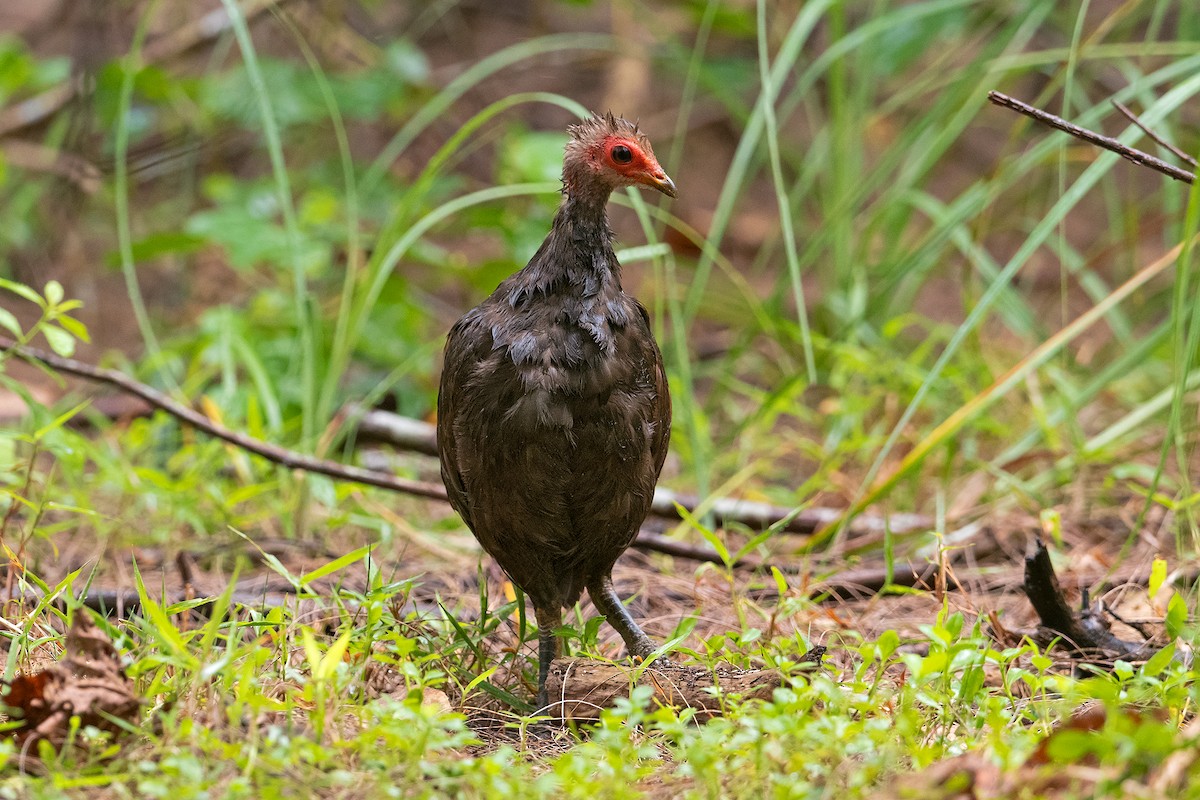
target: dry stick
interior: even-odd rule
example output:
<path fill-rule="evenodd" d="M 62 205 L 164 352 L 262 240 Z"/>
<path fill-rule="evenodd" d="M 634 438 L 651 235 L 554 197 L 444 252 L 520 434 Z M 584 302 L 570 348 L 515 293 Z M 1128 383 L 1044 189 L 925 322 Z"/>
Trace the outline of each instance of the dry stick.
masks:
<path fill-rule="evenodd" d="M 281 465 L 398 492 L 447 502 L 444 486 L 425 482 L 403 479 L 382 471 L 363 469 L 298 453 L 228 429 L 162 393 L 118 371 L 99 367 L 27 346 L 23 346 L 6 337 L 0 337 L 0 351 L 6 351 L 30 363 L 41 363 L 65 373 L 114 386 L 143 400 L 203 432 Z M 690 557 L 719 564 L 724 562 L 717 553 L 703 549 L 687 550 L 676 545 L 668 545 L 653 535 L 644 540 L 639 537 L 633 544 L 640 549 Z"/>
<path fill-rule="evenodd" d="M 408 494 L 445 501 L 447 497 L 444 487 L 436 484 L 400 478 L 383 472 L 363 469 L 295 452 L 225 428 L 192 409 L 175 401 L 163 393 L 137 381 L 118 371 L 99 367 L 37 349 L 19 345 L 11 339 L 0 337 L 0 349 L 31 363 L 41 362 L 59 371 L 114 386 L 140 398 L 203 432 L 286 467 L 315 473 Z"/>
<path fill-rule="evenodd" d="M 20 345 L 9 338 L 0 336 L 0 352 L 6 351 L 27 362 L 44 364 L 62 372 L 113 386 L 133 395 L 210 435 L 281 465 L 402 493 L 443 501 L 448 501 L 442 485 L 400 478 L 379 470 L 359 468 L 298 453 L 228 429 L 162 393 L 118 371 L 99 367 L 38 349 Z M 695 547 L 671 540 L 651 532 L 641 532 L 631 545 L 637 549 L 724 565 L 724 559 L 710 548 Z M 769 565 L 741 559 L 731 566 L 743 568 L 765 568 Z M 658 513 L 674 516 L 678 511 L 669 500 Z M 834 591 L 841 587 L 841 582 L 828 582 L 821 591 Z M 909 585 L 902 572 L 892 581 L 896 585 Z M 830 509 L 809 509 L 818 516 L 834 512 Z M 906 522 L 915 521 L 916 515 L 907 515 Z M 888 524 L 887 520 L 872 520 L 879 524 Z M 920 579 L 914 574 L 914 582 Z"/>
<path fill-rule="evenodd" d="M 1088 604 L 1085 596 L 1085 607 L 1081 613 L 1071 609 L 1064 596 L 1049 555 L 1041 536 L 1035 534 L 1033 549 L 1025 557 L 1023 589 L 1039 618 L 1040 627 L 1031 638 L 1047 647 L 1056 640 L 1061 640 L 1067 650 L 1077 657 L 1110 661 L 1117 658 L 1131 660 L 1148 658 L 1157 649 L 1149 642 L 1132 642 L 1115 637 L 1101 617 L 1101 608 Z"/>
<path fill-rule="evenodd" d="M 1193 173 L 1174 166 L 1149 154 L 1126 145 L 1117 140 L 1094 132 L 1071 123 L 1057 116 L 1022 102 L 999 92 L 990 91 L 987 98 L 993 103 L 1016 111 L 1087 142 L 1115 153 L 1136 164 L 1150 168 L 1172 178 L 1190 184 L 1195 180 Z"/>
<path fill-rule="evenodd" d="M 1169 151 L 1181 160 L 1193 167 L 1199 166 L 1197 160 L 1178 148 L 1144 124 L 1128 107 L 1114 99 L 1110 101 L 1127 119 L 1139 128 L 1158 144 Z"/>
<path fill-rule="evenodd" d="M 366 470 L 298 453 L 225 428 L 192 409 L 118 371 L 99 367 L 35 348 L 20 345 L 8 338 L 0 336 L 0 352 L 6 351 L 29 363 L 41 363 L 65 373 L 114 386 L 135 396 L 210 435 L 281 465 L 389 490 L 444 501 L 448 500 L 443 486 L 430 483 L 403 479 L 378 470 Z M 725 564 L 725 560 L 712 549 L 687 545 L 651 532 L 641 532 L 631 545 L 638 549 L 717 564 Z M 835 597 L 841 592 L 856 588 L 881 586 L 887 581 L 874 571 L 846 575 L 849 581 L 835 580 L 821 582 L 813 591 L 814 596 Z M 925 570 L 913 570 L 911 577 L 903 570 L 892 577 L 891 585 L 912 586 L 926 578 Z M 743 559 L 731 565 L 736 568 L 764 569 L 771 565 Z M 115 597 L 97 595 L 97 602 L 114 601 Z"/>
<path fill-rule="evenodd" d="M 447 502 L 445 488 L 437 484 L 400 478 L 381 470 L 359 468 L 298 453 L 228 429 L 164 394 L 118 371 L 99 367 L 35 348 L 20 345 L 7 337 L 0 337 L 0 351 L 8 351 L 31 364 L 39 362 L 65 373 L 114 386 L 137 397 L 206 433 L 285 467 L 302 470 L 398 492 Z M 729 505 L 716 512 L 726 520 L 735 520 L 753 526 L 765 527 L 787 518 L 781 530 L 799 533 L 810 533 L 840 512 L 833 509 L 806 509 L 794 515 L 788 510 L 748 501 L 727 501 Z M 662 537 L 646 534 L 633 543 L 641 549 L 689 557 L 720 564 L 724 561 L 714 551 L 665 544 Z M 674 519 L 679 517 L 676 502 L 691 514 L 698 505 L 695 499 L 662 491 L 656 493 L 652 514 Z M 931 523 L 919 515 L 908 514 L 892 519 L 867 519 L 865 527 L 870 533 L 889 525 L 895 531 L 908 531 L 927 526 Z"/>
<path fill-rule="evenodd" d="M 660 487 L 655 490 L 650 514 L 669 519 L 678 519 L 677 503 L 692 513 L 703 505 L 723 525 L 733 522 L 759 529 L 775 526 L 781 532 L 811 534 L 837 520 L 844 512 L 840 509 L 816 507 L 796 510 L 756 501 L 727 498 L 710 498 L 705 505 L 697 496 L 677 493 Z M 353 404 L 347 408 L 346 415 L 351 420 L 358 418 L 356 429 L 358 439 L 385 443 L 400 449 L 431 455 L 438 455 L 435 426 L 425 421 L 404 417 L 388 411 L 369 409 Z M 854 531 L 864 534 L 881 534 L 886 530 L 902 533 L 931 528 L 934 523 L 928 516 L 910 513 L 900 513 L 883 518 L 865 515 L 855 520 Z"/>

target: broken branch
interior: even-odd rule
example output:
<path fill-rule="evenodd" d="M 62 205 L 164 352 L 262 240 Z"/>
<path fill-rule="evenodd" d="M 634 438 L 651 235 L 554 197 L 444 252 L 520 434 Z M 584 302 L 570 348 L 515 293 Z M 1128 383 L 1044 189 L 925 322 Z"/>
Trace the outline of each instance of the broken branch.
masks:
<path fill-rule="evenodd" d="M 26 362 L 43 364 L 61 372 L 112 386 L 137 397 L 201 431 L 282 466 L 434 500 L 448 501 L 444 487 L 437 484 L 401 478 L 381 470 L 359 468 L 299 453 L 226 428 L 163 393 L 116 370 L 99 367 L 35 348 L 21 345 L 5 337 L 0 337 L 0 351 L 7 351 Z M 718 499 L 710 509 L 723 525 L 733 521 L 761 529 L 781 522 L 780 531 L 810 534 L 845 513 L 837 509 L 815 508 L 796 511 L 750 501 Z M 874 533 L 889 529 L 894 532 L 911 531 L 932 525 L 928 518 L 915 514 L 903 514 L 890 519 L 863 517 L 856 521 L 859 533 Z M 701 505 L 700 500 L 659 489 L 655 494 L 651 510 L 654 515 L 672 519 L 680 519 L 677 504 L 691 514 Z M 657 539 L 640 537 L 634 544 L 643 549 L 681 555 L 678 548 L 666 549 Z M 409 425 L 406 440 L 413 441 L 413 426 Z M 417 450 L 424 452 L 430 449 L 427 442 Z M 720 561 L 714 552 L 707 560 Z"/>
<path fill-rule="evenodd" d="M 1194 174 L 1170 164 L 1142 151 L 1130 147 L 1113 138 L 1105 136 L 1067 121 L 1062 118 L 995 91 L 989 91 L 988 98 L 992 103 L 1018 112 L 1089 143 L 1115 153 L 1136 164 L 1150 168 L 1172 178 L 1189 184 L 1194 181 Z"/>

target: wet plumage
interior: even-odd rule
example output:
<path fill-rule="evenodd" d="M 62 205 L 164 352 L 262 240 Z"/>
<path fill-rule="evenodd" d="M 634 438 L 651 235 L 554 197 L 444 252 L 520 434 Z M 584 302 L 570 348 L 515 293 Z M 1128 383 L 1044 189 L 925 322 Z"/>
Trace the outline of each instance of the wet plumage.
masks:
<path fill-rule="evenodd" d="M 438 437 L 443 477 L 451 502 L 485 548 L 532 601 L 540 630 L 539 701 L 543 703 L 548 662 L 557 654 L 561 608 L 575 604 L 585 587 L 594 603 L 621 634 L 633 655 L 645 658 L 655 647 L 629 616 L 611 587 L 611 566 L 632 541 L 648 511 L 668 445 L 671 413 L 662 360 L 643 307 L 623 291 L 605 206 L 613 188 L 642 183 L 674 196 L 675 187 L 659 166 L 648 141 L 631 123 L 606 115 L 573 126 L 564 159 L 564 196 L 548 237 L 526 267 L 503 281 L 493 294 L 459 320 L 448 336 L 438 403 Z"/>

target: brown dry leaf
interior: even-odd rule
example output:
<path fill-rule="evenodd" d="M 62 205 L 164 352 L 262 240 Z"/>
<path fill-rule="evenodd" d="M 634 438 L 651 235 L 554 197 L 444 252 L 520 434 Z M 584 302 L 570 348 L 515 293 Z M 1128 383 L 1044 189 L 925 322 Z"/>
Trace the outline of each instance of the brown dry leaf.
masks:
<path fill-rule="evenodd" d="M 967 753 L 937 762 L 918 773 L 894 776 L 890 790 L 881 794 L 881 800 L 904 800 L 908 798 L 922 798 L 926 800 L 973 800 L 980 798 L 996 797 L 1000 786 L 1000 770 L 978 753 Z"/>
<path fill-rule="evenodd" d="M 122 667 L 119 653 L 106 633 L 97 627 L 90 613 L 80 609 L 75 614 L 65 639 L 63 660 L 37 673 L 17 677 L 0 696 L 0 701 L 22 725 L 11 732 L 15 742 L 24 750 L 41 738 L 58 747 L 66 740 L 71 717 L 78 717 L 82 726 L 92 726 L 102 730 L 116 731 L 120 727 L 114 720 L 135 721 L 140 704 Z"/>
<path fill-rule="evenodd" d="M 1151 791 L 1164 796 L 1175 796 L 1187 787 L 1190 774 L 1194 772 L 1196 763 L 1200 755 L 1200 748 L 1195 746 L 1200 737 L 1200 716 L 1192 719 L 1180 732 L 1180 737 L 1185 744 L 1190 742 L 1191 746 L 1184 746 L 1167 757 L 1147 782 Z"/>
<path fill-rule="evenodd" d="M 423 708 L 445 714 L 453 712 L 453 707 L 448 695 L 444 692 L 437 689 L 425 688 L 422 693 L 422 706 Z"/>
<path fill-rule="evenodd" d="M 1100 734 L 1109 722 L 1109 711 L 1101 701 L 1089 701 L 1076 708 L 1069 719 L 1055 727 L 1030 756 L 1026 762 L 1026 766 L 1042 766 L 1052 763 L 1050 749 L 1056 739 L 1063 735 L 1084 734 Z M 1165 710 L 1158 708 L 1144 708 L 1130 705 L 1120 708 L 1117 713 L 1130 725 L 1137 726 L 1144 724 L 1159 724 L 1165 722 L 1167 717 Z M 1089 756 L 1082 760 L 1088 766 L 1094 765 L 1095 759 Z"/>
<path fill-rule="evenodd" d="M 1070 734 L 1099 734 L 1107 723 L 1109 712 L 1102 703 L 1088 702 L 1077 708 L 1070 718 L 1057 726 L 1021 767 L 1003 774 L 980 753 L 972 752 L 935 762 L 919 773 L 897 776 L 890 791 L 882 796 L 888 800 L 901 800 L 905 798 L 939 798 L 943 800 L 979 800 L 1026 797 L 1077 797 L 1090 795 L 1099 783 L 1118 779 L 1118 768 L 1098 766 L 1094 758 L 1085 757 L 1074 763 L 1054 763 L 1049 750 L 1055 738 Z M 1175 764 L 1169 758 L 1157 776 L 1152 777 L 1148 784 L 1151 788 L 1179 787 L 1184 781 L 1193 759 L 1182 755 Z M 1117 711 L 1133 724 L 1160 722 L 1164 719 L 1161 711 L 1127 707 Z"/>

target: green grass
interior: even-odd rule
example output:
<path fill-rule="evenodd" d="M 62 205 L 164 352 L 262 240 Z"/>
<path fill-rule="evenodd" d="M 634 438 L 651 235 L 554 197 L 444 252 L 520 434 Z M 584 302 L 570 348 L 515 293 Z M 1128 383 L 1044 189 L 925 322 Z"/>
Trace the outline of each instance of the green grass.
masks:
<path fill-rule="evenodd" d="M 322 595 L 329 609 L 320 635 L 278 607 L 267 612 L 233 611 L 227 593 L 217 600 L 211 620 L 184 630 L 171 621 L 184 606 L 160 608 L 150 600 L 145 616 L 123 627 L 123 643 L 154 726 L 123 737 L 79 730 L 77 748 L 43 751 L 45 778 L 15 774 L 17 753 L 0 747 L 7 769 L 0 791 L 44 798 L 103 790 L 105 796 L 266 797 L 309 796 L 486 797 L 515 792 L 534 797 L 589 797 L 600 787 L 616 796 L 758 797 L 823 795 L 833 790 L 864 794 L 899 771 L 918 770 L 971 748 L 983 748 L 997 768 L 1017 769 L 1060 717 L 1084 701 L 1102 701 L 1114 708 L 1147 705 L 1169 709 L 1165 717 L 1148 717 L 1132 728 L 1115 717 L 1100 738 L 1060 741 L 1054 754 L 1065 765 L 1089 751 L 1105 775 L 1100 788 L 1119 793 L 1122 780 L 1138 780 L 1168 754 L 1191 747 L 1173 732 L 1192 696 L 1190 672 L 1161 659 L 1140 669 L 1119 665 L 1116 672 L 1078 681 L 1060 676 L 1053 661 L 1028 646 L 999 650 L 960 614 L 940 613 L 907 643 L 890 632 L 873 641 L 843 640 L 837 665 L 818 673 L 802 671 L 795 662 L 806 644 L 790 636 L 744 646 L 723 635 L 685 652 L 700 664 L 752 655 L 791 677 L 770 704 L 729 702 L 727 715 L 699 725 L 689 712 L 647 709 L 642 688 L 584 732 L 550 731 L 500 717 L 472 732 L 462 715 L 445 711 L 446 696 L 465 690 L 455 679 L 467 654 L 483 642 L 454 643 L 464 628 L 390 614 L 411 586 L 377 583 L 365 594 Z M 382 696 L 371 677 L 387 670 L 396 676 Z M 13 639 L 15 655 L 34 642 L 21 634 Z"/>
<path fill-rule="evenodd" d="M 1200 226 L 1198 194 L 986 105 L 989 88 L 1008 92 L 1143 149 L 1154 149 L 1108 102 L 1126 102 L 1153 128 L 1193 152 L 1200 15 L 1185 4 L 993 3 L 965 0 L 727 4 L 678 0 L 652 26 L 653 108 L 613 110 L 642 118 L 685 198 L 676 204 L 633 191 L 613 197 L 627 275 L 637 279 L 668 363 L 676 422 L 665 484 L 707 499 L 733 494 L 787 506 L 930 514 L 932 531 L 851 539 L 839 524 L 808 540 L 752 530 L 713 531 L 705 506 L 675 532 L 724 553 L 724 566 L 660 560 L 626 573 L 641 602 L 670 604 L 653 623 L 679 659 L 781 669 L 789 678 L 771 703 L 730 703 L 728 716 L 706 723 L 631 700 L 590 729 L 548 732 L 521 715 L 532 692 L 532 625 L 490 579 L 461 523 L 433 505 L 287 472 L 191 433 L 161 414 L 116 424 L 69 400 L 40 404 L 0 355 L 2 386 L 29 398 L 30 417 L 0 434 L 0 539 L 21 580 L 59 598 L 9 615 L 7 677 L 55 651 L 65 609 L 91 585 L 140 587 L 145 614 L 111 625 L 145 706 L 125 736 L 76 731 L 79 742 L 22 773 L 14 749 L 0 747 L 0 796 L 503 796 L 725 797 L 868 796 L 963 752 L 1031 787 L 1022 765 L 1055 724 L 1086 699 L 1163 710 L 1138 721 L 1113 713 L 1099 737 L 1060 736 L 1052 754 L 1064 775 L 1089 751 L 1099 767 L 1076 792 L 1115 796 L 1188 746 L 1178 729 L 1194 707 L 1193 673 L 1177 663 L 1136 664 L 1082 680 L 1030 645 L 1000 648 L 984 629 L 999 594 L 956 594 L 944 605 L 920 591 L 844 610 L 809 600 L 808 583 L 858 560 L 896 570 L 959 543 L 953 531 L 971 521 L 1133 519 L 1119 536 L 1059 546 L 1098 547 L 1118 568 L 1159 548 L 1173 567 L 1189 565 L 1197 537 L 1192 476 L 1197 351 L 1194 240 Z M 571 26 L 478 52 L 446 52 L 437 32 L 471 16 L 451 0 L 416 15 L 412 36 L 383 44 L 353 34 L 353 67 L 291 18 L 239 19 L 202 66 L 141 65 L 146 16 L 128 53 L 97 76 L 96 115 L 115 170 L 71 224 L 106 243 L 122 273 L 143 347 L 103 341 L 143 355 L 124 367 L 247 433 L 310 452 L 357 459 L 348 401 L 387 402 L 412 417 L 433 411 L 440 340 L 451 321 L 531 255 L 556 205 L 558 139 L 527 120 L 582 116 L 606 60 L 626 47 L 585 4 L 542 0 Z M 50 181 L 7 162 L 1 172 L 0 329 L 22 341 L 68 352 L 87 335 L 69 278 L 32 291 L 17 271 L 47 234 Z M 250 158 L 190 156 L 184 181 L 138 173 L 133 155 L 151 137 L 218 141 L 244 135 Z M 0 97 L 7 104 L 61 80 L 61 66 L 6 38 L 0 42 Z M 180 316 L 153 286 L 175 281 L 180 296 L 216 261 L 221 303 Z M 172 559 L 189 551 L 217 601 L 209 617 L 189 616 Z M 598 657 L 619 656 L 609 632 L 578 612 L 563 631 L 572 649 Z M 800 671 L 797 659 L 815 641 L 832 648 L 826 672 Z M 728 566 L 742 554 L 798 569 L 751 575 Z M 266 605 L 224 588 L 284 584 Z M 431 460 L 402 456 L 398 470 L 435 480 Z M 528 75 L 563 73 L 582 83 L 527 88 Z M 1170 510 L 1165 541 L 1142 524 Z M 1176 617 L 1171 634 L 1192 643 L 1195 631 Z M 66 123 L 52 120 L 45 142 L 62 142 Z M 1195 607 L 1184 585 L 1172 609 Z"/>

